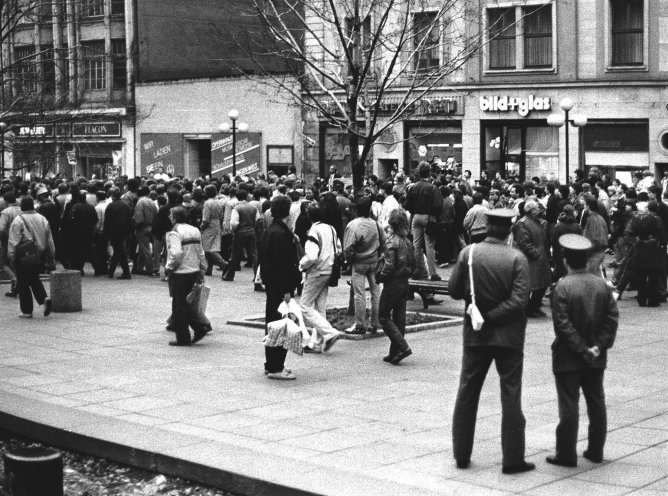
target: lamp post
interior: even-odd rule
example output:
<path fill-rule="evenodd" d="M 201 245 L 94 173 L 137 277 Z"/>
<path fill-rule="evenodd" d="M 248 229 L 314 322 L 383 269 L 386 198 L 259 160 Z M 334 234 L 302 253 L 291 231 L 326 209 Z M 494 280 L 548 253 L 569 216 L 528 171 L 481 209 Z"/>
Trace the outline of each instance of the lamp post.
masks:
<path fill-rule="evenodd" d="M 550 114 L 547 118 L 548 125 L 559 128 L 566 124 L 565 137 L 565 150 L 566 182 L 568 183 L 570 178 L 569 175 L 569 129 L 568 124 L 572 125 L 575 127 L 584 127 L 587 123 L 587 117 L 580 114 L 573 114 L 569 120 L 569 114 L 574 105 L 572 98 L 566 97 L 560 100 L 559 105 L 564 114 Z"/>
<path fill-rule="evenodd" d="M 4 137 L 5 129 L 7 128 L 7 124 L 4 122 L 0 122 L 0 180 L 4 179 L 5 175 L 5 146 Z"/>
<path fill-rule="evenodd" d="M 239 113 L 237 109 L 233 109 L 228 112 L 228 117 L 232 122 L 231 126 L 228 122 L 221 123 L 218 128 L 220 132 L 225 133 L 232 132 L 232 172 L 233 178 L 236 177 L 236 132 L 247 132 L 249 128 L 248 124 L 242 122 L 236 123 L 239 118 Z"/>

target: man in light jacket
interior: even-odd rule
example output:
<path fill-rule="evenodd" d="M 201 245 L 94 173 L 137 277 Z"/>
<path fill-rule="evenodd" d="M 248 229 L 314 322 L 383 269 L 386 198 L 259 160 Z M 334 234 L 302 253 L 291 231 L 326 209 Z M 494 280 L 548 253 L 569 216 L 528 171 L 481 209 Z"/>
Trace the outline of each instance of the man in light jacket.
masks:
<path fill-rule="evenodd" d="M 17 279 L 17 287 L 21 312 L 20 318 L 32 318 L 33 306 L 33 295 L 39 305 L 44 305 L 44 316 L 48 316 L 51 312 L 51 301 L 47 296 L 44 286 L 39 277 L 43 267 L 44 259 L 55 257 L 55 247 L 51 231 L 47 219 L 34 210 L 34 200 L 30 197 L 26 197 L 21 200 L 21 214 L 14 219 L 9 229 L 8 248 L 8 256 L 11 264 L 15 267 Z M 34 241 L 43 262 L 33 267 L 25 267 L 16 257 L 16 247 L 22 243 L 30 240 Z"/>

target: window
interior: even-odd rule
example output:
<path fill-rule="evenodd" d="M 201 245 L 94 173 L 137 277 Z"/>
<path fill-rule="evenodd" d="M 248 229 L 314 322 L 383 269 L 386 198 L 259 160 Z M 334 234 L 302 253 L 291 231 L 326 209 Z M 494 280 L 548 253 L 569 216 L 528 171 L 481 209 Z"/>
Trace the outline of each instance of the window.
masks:
<path fill-rule="evenodd" d="M 41 60 L 42 72 L 42 79 L 43 87 L 42 91 L 46 94 L 53 94 L 55 91 L 55 75 L 54 52 L 52 46 L 42 46 Z"/>
<path fill-rule="evenodd" d="M 554 42 L 553 35 L 553 9 L 550 3 L 520 7 L 494 8 L 487 10 L 489 44 L 488 53 L 488 69 L 493 70 L 517 70 L 550 69 L 554 66 L 553 55 Z"/>
<path fill-rule="evenodd" d="M 37 76 L 35 54 L 35 47 L 31 45 L 16 47 L 14 51 L 16 72 L 16 77 L 15 86 L 18 94 L 24 95 L 36 91 L 37 87 Z"/>
<path fill-rule="evenodd" d="M 552 24 L 551 5 L 534 7 L 524 9 L 524 66 L 528 68 L 552 67 Z"/>
<path fill-rule="evenodd" d="M 104 15 L 104 0 L 81 0 L 81 15 L 83 18 L 92 17 L 98 17 Z"/>
<path fill-rule="evenodd" d="M 414 69 L 417 71 L 427 71 L 437 69 L 440 65 L 440 28 L 436 13 L 432 12 L 422 12 L 414 14 L 413 19 L 413 36 L 415 56 L 414 61 Z"/>
<path fill-rule="evenodd" d="M 126 57 L 125 48 L 126 50 L 125 40 L 121 39 L 121 40 L 111 40 L 112 48 L 112 59 L 113 81 L 113 89 L 122 89 L 126 88 Z"/>
<path fill-rule="evenodd" d="M 95 41 L 93 42 L 82 43 L 83 52 L 84 74 L 84 86 L 85 90 L 100 90 L 106 88 L 106 69 L 104 45 L 104 41 Z"/>
<path fill-rule="evenodd" d="M 125 12 L 125 4 L 124 0 L 112 0 L 111 3 L 111 15 L 118 15 L 123 16 Z"/>
<path fill-rule="evenodd" d="M 644 24 L 643 13 L 644 11 L 643 0 L 611 0 L 611 28 L 612 26 L 611 38 L 612 52 L 611 57 L 612 65 L 643 65 L 644 40 L 643 39 Z"/>
<path fill-rule="evenodd" d="M 360 42 L 360 46 L 363 51 L 370 49 L 371 39 L 371 21 L 370 17 L 366 17 L 363 21 L 360 22 L 359 30 L 361 39 Z M 355 19 L 350 17 L 345 19 L 346 39 L 347 45 L 349 48 L 353 45 L 354 39 L 354 30 L 355 28 L 354 23 Z"/>
<path fill-rule="evenodd" d="M 489 20 L 490 54 L 490 69 L 515 69 L 516 65 L 516 35 L 515 8 L 500 8 L 488 10 Z"/>

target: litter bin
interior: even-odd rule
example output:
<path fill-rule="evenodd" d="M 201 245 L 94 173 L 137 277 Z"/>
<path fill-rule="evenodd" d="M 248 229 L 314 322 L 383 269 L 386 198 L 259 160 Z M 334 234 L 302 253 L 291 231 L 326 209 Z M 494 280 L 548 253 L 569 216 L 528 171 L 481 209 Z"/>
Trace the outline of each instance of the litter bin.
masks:
<path fill-rule="evenodd" d="M 3 454 L 5 475 L 5 488 L 11 496 L 63 496 L 63 454 L 56 450 L 48 448 L 36 448 L 19 448 L 8 451 Z"/>
<path fill-rule="evenodd" d="M 56 270 L 51 272 L 50 279 L 50 298 L 52 302 L 52 308 L 53 312 L 78 312 L 82 310 L 81 274 L 78 270 Z"/>

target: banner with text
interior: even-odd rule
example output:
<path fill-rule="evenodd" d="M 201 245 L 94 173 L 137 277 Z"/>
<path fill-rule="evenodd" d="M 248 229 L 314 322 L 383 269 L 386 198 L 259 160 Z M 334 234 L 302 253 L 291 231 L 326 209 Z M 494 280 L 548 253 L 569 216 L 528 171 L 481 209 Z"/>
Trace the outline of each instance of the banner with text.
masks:
<path fill-rule="evenodd" d="M 172 133 L 141 133 L 141 158 L 142 174 L 147 175 L 158 171 L 158 167 L 162 166 L 165 173 L 175 176 L 184 176 L 184 170 L 183 143 L 183 138 L 182 134 Z"/>
<path fill-rule="evenodd" d="M 256 177 L 258 173 L 262 171 L 261 160 L 261 151 L 262 133 L 236 133 L 236 174 L 240 176 L 249 176 Z M 211 166 L 212 176 L 219 177 L 232 173 L 233 166 L 232 155 L 232 135 L 218 133 L 212 135 L 211 148 Z"/>

